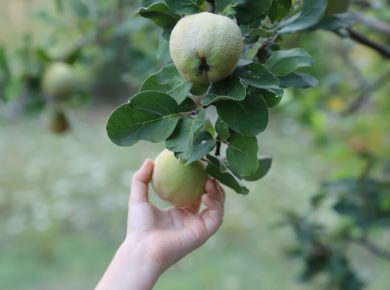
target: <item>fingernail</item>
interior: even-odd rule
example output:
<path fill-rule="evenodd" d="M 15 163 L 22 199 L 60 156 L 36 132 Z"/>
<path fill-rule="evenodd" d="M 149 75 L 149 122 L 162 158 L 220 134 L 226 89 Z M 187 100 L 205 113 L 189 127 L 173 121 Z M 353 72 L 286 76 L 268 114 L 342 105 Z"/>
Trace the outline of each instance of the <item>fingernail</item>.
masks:
<path fill-rule="evenodd" d="M 219 183 L 217 183 L 217 188 L 220 193 L 224 192 L 223 191 L 223 189 Z"/>

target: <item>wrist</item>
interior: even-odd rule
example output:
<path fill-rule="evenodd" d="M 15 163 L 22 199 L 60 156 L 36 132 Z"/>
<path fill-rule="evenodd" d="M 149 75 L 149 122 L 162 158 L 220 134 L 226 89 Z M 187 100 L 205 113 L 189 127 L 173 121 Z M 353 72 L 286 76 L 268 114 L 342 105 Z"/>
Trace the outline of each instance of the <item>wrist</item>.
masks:
<path fill-rule="evenodd" d="M 110 265 L 96 289 L 108 289 L 123 290 L 127 289 L 146 290 L 152 289 L 157 280 L 164 270 L 152 259 L 143 245 L 142 240 L 132 236 L 128 236 L 123 242 L 117 251 Z"/>

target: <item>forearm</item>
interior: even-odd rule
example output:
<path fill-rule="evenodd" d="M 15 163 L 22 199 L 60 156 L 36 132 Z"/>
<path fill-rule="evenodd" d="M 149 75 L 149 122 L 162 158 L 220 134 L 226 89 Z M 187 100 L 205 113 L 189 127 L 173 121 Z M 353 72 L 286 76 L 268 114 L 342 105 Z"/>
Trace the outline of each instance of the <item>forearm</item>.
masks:
<path fill-rule="evenodd" d="M 145 250 L 141 249 L 142 245 L 133 239 L 126 239 L 119 248 L 101 280 L 97 286 L 96 290 L 110 289 L 111 290 L 148 290 L 152 289 L 162 271 L 159 268 L 157 264 L 145 255 Z"/>

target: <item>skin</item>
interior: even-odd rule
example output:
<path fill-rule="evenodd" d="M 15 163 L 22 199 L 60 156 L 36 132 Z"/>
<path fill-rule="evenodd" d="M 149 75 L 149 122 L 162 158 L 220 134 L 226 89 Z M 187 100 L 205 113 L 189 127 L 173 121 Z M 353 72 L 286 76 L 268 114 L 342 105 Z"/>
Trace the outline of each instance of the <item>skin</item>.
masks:
<path fill-rule="evenodd" d="M 167 201 L 176 206 L 185 206 L 199 203 L 201 197 L 204 192 L 204 185 L 208 177 L 203 164 L 199 161 L 193 163 L 187 166 L 174 156 L 174 153 L 166 149 L 160 153 L 155 162 L 155 166 L 152 179 L 152 184 L 155 191 L 163 200 Z"/>
<path fill-rule="evenodd" d="M 161 274 L 168 268 L 189 253 L 203 244 L 215 233 L 222 223 L 225 194 L 223 190 L 215 180 L 208 180 L 205 187 L 205 193 L 200 201 L 207 207 L 199 213 L 199 204 L 188 207 L 180 208 L 172 207 L 161 210 L 150 203 L 148 199 L 148 185 L 151 181 L 154 165 L 152 160 L 147 159 L 142 166 L 133 176 L 131 188 L 126 238 L 116 253 L 111 263 L 96 288 L 100 290 L 104 289 L 117 290 L 127 289 L 148 290 L 152 288 Z"/>
<path fill-rule="evenodd" d="M 184 17 L 178 22 L 171 33 L 170 42 L 170 51 L 172 59 L 178 70 L 183 77 L 189 81 L 196 83 L 208 83 L 216 82 L 223 79 L 232 73 L 236 66 L 240 58 L 243 45 L 241 33 L 240 29 L 234 21 L 227 17 L 207 12 L 195 14 Z"/>

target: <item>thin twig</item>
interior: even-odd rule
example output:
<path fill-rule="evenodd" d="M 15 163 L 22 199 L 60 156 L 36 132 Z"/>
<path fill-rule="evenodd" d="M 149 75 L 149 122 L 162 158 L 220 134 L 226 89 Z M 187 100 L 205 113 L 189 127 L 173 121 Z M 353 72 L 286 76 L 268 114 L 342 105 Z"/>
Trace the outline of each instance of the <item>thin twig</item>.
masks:
<path fill-rule="evenodd" d="M 369 39 L 365 36 L 354 30 L 350 28 L 347 28 L 347 30 L 351 39 L 355 40 L 357 42 L 362 44 L 375 50 L 379 53 L 385 58 L 390 58 L 390 48 L 384 46 Z"/>
<path fill-rule="evenodd" d="M 383 75 L 377 80 L 369 86 L 365 86 L 364 89 L 365 91 L 361 94 L 359 98 L 358 98 L 348 106 L 348 108 L 342 112 L 342 115 L 348 115 L 357 111 L 365 105 L 371 97 L 374 91 L 376 90 L 383 85 L 387 83 L 390 78 L 390 72 Z"/>
<path fill-rule="evenodd" d="M 350 239 L 350 241 L 360 245 L 368 250 L 372 253 L 383 259 L 390 260 L 390 251 L 388 251 L 377 246 L 367 239 L 368 238 L 363 237 L 362 238 L 356 239 Z"/>
<path fill-rule="evenodd" d="M 353 11 L 354 12 L 350 12 L 351 16 L 357 21 L 362 23 L 375 30 L 381 33 L 388 34 L 390 34 L 390 25 L 386 23 L 370 17 L 362 13 Z"/>

